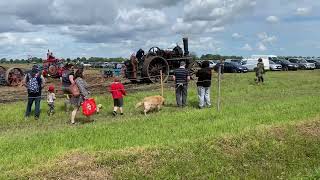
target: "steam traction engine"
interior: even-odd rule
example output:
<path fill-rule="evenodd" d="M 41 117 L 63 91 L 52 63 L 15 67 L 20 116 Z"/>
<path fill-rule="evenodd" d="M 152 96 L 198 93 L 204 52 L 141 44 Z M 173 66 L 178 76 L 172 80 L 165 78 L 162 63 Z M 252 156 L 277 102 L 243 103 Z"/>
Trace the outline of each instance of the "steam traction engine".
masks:
<path fill-rule="evenodd" d="M 160 76 L 160 70 L 162 70 L 163 81 L 166 82 L 168 79 L 170 74 L 173 74 L 174 70 L 180 67 L 180 61 L 186 61 L 186 67 L 189 71 L 192 78 L 195 79 L 195 74 L 198 70 L 200 68 L 198 63 L 189 55 L 188 46 L 188 38 L 183 38 L 184 52 L 183 52 L 182 48 L 177 45 L 173 50 L 163 50 L 158 47 L 154 47 L 150 48 L 148 52 L 139 59 L 135 56 L 131 56 L 130 60 L 125 62 L 126 69 L 125 74 L 127 79 L 128 79 L 132 82 L 148 82 L 155 83 L 160 82 L 161 77 Z"/>

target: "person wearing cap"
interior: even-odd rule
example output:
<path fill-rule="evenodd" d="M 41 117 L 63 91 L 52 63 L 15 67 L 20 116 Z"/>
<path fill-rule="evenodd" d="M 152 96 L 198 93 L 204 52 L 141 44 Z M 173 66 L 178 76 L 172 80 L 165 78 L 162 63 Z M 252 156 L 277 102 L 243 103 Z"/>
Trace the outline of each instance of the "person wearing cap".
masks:
<path fill-rule="evenodd" d="M 256 74 L 256 82 L 259 84 L 264 82 L 264 79 L 263 74 L 265 74 L 264 63 L 263 63 L 261 58 L 259 58 L 258 61 L 257 67 L 255 68 Z"/>
<path fill-rule="evenodd" d="M 176 94 L 176 98 L 177 106 L 180 107 L 185 107 L 187 104 L 187 95 L 188 85 L 188 81 L 190 81 L 190 76 L 189 71 L 185 68 L 186 64 L 183 60 L 180 64 L 180 67 L 174 71 L 173 79 L 175 82 Z"/>
<path fill-rule="evenodd" d="M 50 116 L 54 114 L 54 109 L 55 107 L 54 102 L 56 99 L 56 97 L 54 91 L 54 86 L 52 85 L 50 85 L 48 89 L 47 100 L 47 101 L 49 108 L 48 112 L 48 116 Z"/>
<path fill-rule="evenodd" d="M 41 91 L 45 83 L 45 79 L 44 78 L 39 70 L 39 67 L 36 65 L 35 64 L 32 68 L 31 72 L 27 73 L 24 78 L 24 86 L 27 87 L 28 97 L 27 107 L 26 110 L 25 114 L 25 118 L 29 118 L 29 116 L 30 116 L 33 103 L 34 101 L 35 105 L 35 111 L 34 115 L 36 120 L 38 120 L 40 116 L 40 107 L 41 95 Z"/>

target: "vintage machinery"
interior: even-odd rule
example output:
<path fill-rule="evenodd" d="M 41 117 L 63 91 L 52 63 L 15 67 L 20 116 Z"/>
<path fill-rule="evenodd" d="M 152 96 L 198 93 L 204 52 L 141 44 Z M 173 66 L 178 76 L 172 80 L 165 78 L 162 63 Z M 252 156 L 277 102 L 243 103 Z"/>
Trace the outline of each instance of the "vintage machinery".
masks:
<path fill-rule="evenodd" d="M 21 85 L 22 82 L 24 77 L 24 71 L 23 73 L 22 69 L 13 67 L 8 69 L 2 66 L 0 66 L 0 85 L 16 86 Z"/>
<path fill-rule="evenodd" d="M 169 75 L 173 73 L 175 69 L 179 68 L 181 60 L 186 62 L 186 66 L 189 71 L 192 78 L 195 78 L 195 74 L 198 70 L 200 68 L 198 63 L 189 55 L 188 44 L 188 38 L 183 38 L 184 51 L 183 49 L 177 45 L 173 50 L 163 50 L 158 47 L 154 47 L 150 48 L 148 52 L 139 59 L 135 56 L 131 56 L 130 60 L 125 62 L 126 71 L 125 72 L 126 76 L 130 81 L 135 82 L 148 82 L 155 83 L 160 82 L 161 77 L 160 76 L 160 70 L 162 70 L 163 78 L 164 81 L 168 81 Z"/>
<path fill-rule="evenodd" d="M 57 78 L 61 77 L 63 69 L 63 60 L 55 58 L 53 55 L 53 53 L 48 50 L 47 57 L 47 58 L 43 63 L 43 69 L 42 74 L 46 77 L 51 76 L 49 77 Z"/>

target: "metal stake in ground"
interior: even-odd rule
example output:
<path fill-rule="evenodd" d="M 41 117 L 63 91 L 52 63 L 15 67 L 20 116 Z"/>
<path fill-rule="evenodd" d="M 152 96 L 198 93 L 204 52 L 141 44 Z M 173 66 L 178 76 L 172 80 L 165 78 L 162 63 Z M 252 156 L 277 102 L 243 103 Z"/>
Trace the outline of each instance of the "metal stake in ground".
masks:
<path fill-rule="evenodd" d="M 219 65 L 218 72 L 218 89 L 217 104 L 217 111 L 220 112 L 220 100 L 221 96 L 220 98 L 221 94 L 221 73 L 222 63 L 223 63 L 221 60 Z"/>
<path fill-rule="evenodd" d="M 163 81 L 162 70 L 160 70 L 160 74 L 161 88 L 161 96 L 164 97 L 164 92 Z"/>

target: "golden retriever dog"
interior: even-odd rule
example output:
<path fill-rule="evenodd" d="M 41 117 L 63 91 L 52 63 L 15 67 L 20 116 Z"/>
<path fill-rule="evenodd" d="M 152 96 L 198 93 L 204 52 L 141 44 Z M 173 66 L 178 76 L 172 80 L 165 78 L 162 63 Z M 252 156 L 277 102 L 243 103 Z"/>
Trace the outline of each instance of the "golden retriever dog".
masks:
<path fill-rule="evenodd" d="M 152 96 L 148 97 L 145 97 L 142 102 L 137 103 L 135 107 L 138 108 L 142 106 L 144 107 L 144 113 L 146 116 L 147 112 L 148 112 L 152 110 L 157 109 L 159 111 L 161 108 L 163 104 L 164 106 L 165 99 L 161 96 Z"/>

